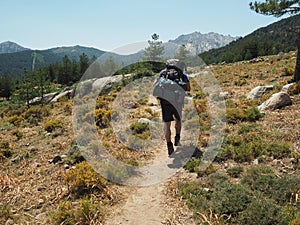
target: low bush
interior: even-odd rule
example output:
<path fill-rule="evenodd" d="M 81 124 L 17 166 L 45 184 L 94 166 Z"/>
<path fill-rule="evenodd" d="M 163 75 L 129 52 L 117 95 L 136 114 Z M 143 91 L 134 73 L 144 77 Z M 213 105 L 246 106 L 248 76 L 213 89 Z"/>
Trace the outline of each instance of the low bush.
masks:
<path fill-rule="evenodd" d="M 233 166 L 235 167 L 228 168 L 226 172 L 227 172 L 227 174 L 231 177 L 236 178 L 240 177 L 240 176 L 243 171 L 244 170 L 242 166 Z"/>
<path fill-rule="evenodd" d="M 134 123 L 130 125 L 130 130 L 132 131 L 133 135 L 134 135 L 142 139 L 146 139 L 150 137 L 150 130 L 149 123 Z"/>
<path fill-rule="evenodd" d="M 251 201 L 251 194 L 250 190 L 246 188 L 246 187 L 239 184 L 231 184 L 227 182 L 223 182 L 225 183 L 220 183 L 216 188 L 216 190 L 212 193 L 211 198 L 211 207 L 214 209 L 215 213 L 220 215 L 224 214 L 229 215 L 236 216 L 241 212 L 247 208 L 247 206 Z"/>
<path fill-rule="evenodd" d="M 113 110 L 103 109 L 100 108 L 95 110 L 95 121 L 98 127 L 99 126 L 101 128 L 105 128 L 109 127 L 111 119 L 112 111 Z"/>
<path fill-rule="evenodd" d="M 1 142 L 0 143 L 0 159 L 6 157 L 4 158 L 8 158 L 12 156 L 13 154 L 12 150 L 10 149 L 9 142 L 5 141 Z"/>
<path fill-rule="evenodd" d="M 68 170 L 65 176 L 65 180 L 66 180 L 69 186 L 71 192 L 75 194 L 80 196 L 81 195 L 91 191 L 94 190 L 102 191 L 106 185 L 106 182 L 104 178 L 103 178 L 95 171 L 93 169 L 86 161 L 83 161 L 83 162 L 76 164 L 76 168 Z"/>
<path fill-rule="evenodd" d="M 23 117 L 22 116 L 14 115 L 10 117 L 7 119 L 8 122 L 16 126 L 19 126 L 21 123 L 23 119 Z"/>
<path fill-rule="evenodd" d="M 12 133 L 12 135 L 16 136 L 17 138 L 17 140 L 19 140 L 23 137 L 24 133 L 22 131 L 18 130 L 14 130 Z"/>
<path fill-rule="evenodd" d="M 56 129 L 58 128 L 62 128 L 62 122 L 60 120 L 54 119 L 52 119 L 48 121 L 44 124 L 44 129 L 48 132 L 52 132 Z"/>
<path fill-rule="evenodd" d="M 286 76 L 290 76 L 294 75 L 295 71 L 295 69 L 293 68 L 284 68 L 284 74 L 282 75 Z"/>
<path fill-rule="evenodd" d="M 252 131 L 241 135 L 229 135 L 225 137 L 219 152 L 215 160 L 218 161 L 225 161 L 229 159 L 233 159 L 237 162 L 250 162 L 254 160 L 254 159 L 263 155 L 269 156 L 278 159 L 289 156 L 291 154 L 291 150 L 290 146 L 286 143 L 272 142 L 265 140 L 263 136 L 258 135 L 258 133 Z"/>
<path fill-rule="evenodd" d="M 45 107 L 37 106 L 33 106 L 28 109 L 21 115 L 31 124 L 36 125 L 40 122 L 41 122 L 43 118 L 48 117 L 50 115 L 50 111 L 49 108 Z"/>
<path fill-rule="evenodd" d="M 238 222 L 239 220 L 241 224 L 254 225 L 268 225 L 275 224 L 286 225 L 290 224 L 285 214 L 285 212 L 283 208 L 277 205 L 271 200 L 260 198 L 258 196 L 258 198 L 252 201 L 249 205 L 245 211 L 243 211 L 239 217 Z"/>
<path fill-rule="evenodd" d="M 300 176 L 287 174 L 280 177 L 276 176 L 271 168 L 263 165 L 251 166 L 245 173 L 239 173 L 242 168 L 234 167 L 238 172 L 241 179 L 241 183 L 235 183 L 229 179 L 226 174 L 218 172 L 209 175 L 208 178 L 198 182 L 182 183 L 178 184 L 179 195 L 186 200 L 187 204 L 193 211 L 196 218 L 196 222 L 202 224 L 214 224 L 213 222 L 217 217 L 219 224 L 243 224 L 247 225 L 258 224 L 267 225 L 271 224 L 294 225 L 299 221 L 299 206 L 297 205 L 295 196 L 300 187 Z M 210 217 L 214 214 L 214 218 Z"/>
<path fill-rule="evenodd" d="M 252 107 L 247 109 L 233 108 L 227 108 L 226 118 L 228 123 L 237 124 L 235 123 L 242 122 L 253 122 L 260 119 L 263 115 L 257 108 L 258 107 Z"/>
<path fill-rule="evenodd" d="M 56 211 L 53 212 L 52 217 L 53 223 L 58 225 L 63 224 L 80 224 L 84 225 L 93 224 L 97 224 L 103 222 L 104 214 L 104 210 L 102 204 L 95 197 L 92 197 L 88 198 L 80 199 L 78 205 L 73 206 L 72 202 L 68 201 L 64 201 L 60 203 Z"/>

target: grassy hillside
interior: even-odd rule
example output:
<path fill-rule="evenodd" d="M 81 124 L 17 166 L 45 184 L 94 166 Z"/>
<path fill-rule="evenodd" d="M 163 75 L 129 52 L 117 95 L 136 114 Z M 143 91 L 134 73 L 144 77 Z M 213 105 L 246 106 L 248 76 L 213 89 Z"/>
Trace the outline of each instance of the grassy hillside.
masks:
<path fill-rule="evenodd" d="M 274 221 L 278 224 L 299 224 L 299 200 L 295 196 L 300 189 L 299 170 L 300 148 L 299 144 L 300 106 L 300 93 L 291 95 L 293 105 L 274 111 L 267 111 L 261 114 L 255 110 L 256 106 L 268 98 L 271 94 L 276 92 L 292 78 L 290 72 L 295 66 L 295 51 L 279 57 L 271 55 L 263 61 L 255 63 L 236 63 L 224 65 L 210 66 L 222 89 L 230 94 L 226 98 L 227 120 L 226 136 L 219 153 L 213 164 L 205 171 L 199 171 L 197 167 L 199 160 L 195 159 L 188 163 L 186 168 L 193 173 L 197 173 L 198 178 L 188 181 L 176 180 L 164 191 L 170 200 L 164 204 L 171 207 L 184 199 L 199 224 L 238 224 L 237 221 L 244 221 L 244 224 L 269 224 L 264 221 Z M 100 177 L 83 159 L 74 140 L 72 125 L 72 100 L 64 98 L 52 105 L 25 107 L 5 101 L 1 102 L 0 115 L 0 172 L 0 223 L 33 224 L 102 224 L 127 193 L 120 192 L 118 186 Z M 103 143 L 115 157 L 129 164 L 138 166 L 151 162 L 156 152 L 132 151 L 118 141 L 109 123 L 111 114 L 111 104 L 123 86 L 117 86 L 108 93 L 103 92 L 98 98 L 95 112 L 99 135 Z M 192 96 L 197 96 L 196 106 L 200 113 L 201 133 L 199 138 L 202 151 L 206 147 L 209 136 L 209 119 L 206 112 L 207 102 L 204 94 L 192 80 Z M 151 103 L 145 99 L 133 104 L 134 114 L 130 121 L 134 121 L 134 116 L 152 119 L 160 115 L 150 109 Z M 247 95 L 256 85 L 274 85 L 274 90 L 257 100 L 246 100 Z M 148 138 L 147 128 L 133 125 L 129 128 L 141 137 Z M 258 207 L 267 210 L 268 214 L 256 216 Z M 253 167 L 254 162 L 258 162 L 259 168 Z M 253 223 L 246 218 L 255 218 Z M 179 209 L 175 217 L 180 218 Z M 159 150 L 167 152 L 164 146 Z M 255 181 L 255 176 L 261 179 Z"/>

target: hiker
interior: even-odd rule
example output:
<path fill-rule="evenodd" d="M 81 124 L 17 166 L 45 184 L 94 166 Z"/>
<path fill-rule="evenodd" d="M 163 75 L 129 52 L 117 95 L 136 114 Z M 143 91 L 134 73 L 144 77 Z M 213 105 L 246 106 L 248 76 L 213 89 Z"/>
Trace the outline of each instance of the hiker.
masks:
<path fill-rule="evenodd" d="M 166 63 L 166 68 L 162 70 L 157 78 L 154 83 L 156 86 L 160 81 L 160 79 L 169 82 L 165 80 L 171 80 L 177 83 L 175 84 L 178 88 L 172 88 L 173 92 L 167 92 L 166 88 L 160 93 L 153 96 L 157 96 L 160 101 L 162 112 L 162 117 L 164 124 L 164 131 L 165 139 L 167 143 L 168 155 L 170 155 L 174 152 L 174 148 L 173 143 L 171 140 L 171 122 L 175 120 L 175 126 L 176 134 L 174 140 L 174 146 L 179 146 L 181 145 L 180 141 L 181 125 L 182 110 L 184 102 L 185 91 L 190 91 L 190 85 L 188 77 L 185 72 L 186 66 L 183 62 L 177 59 L 169 59 Z M 163 84 L 160 86 L 168 86 Z M 162 78 L 167 78 L 165 79 L 161 79 Z"/>

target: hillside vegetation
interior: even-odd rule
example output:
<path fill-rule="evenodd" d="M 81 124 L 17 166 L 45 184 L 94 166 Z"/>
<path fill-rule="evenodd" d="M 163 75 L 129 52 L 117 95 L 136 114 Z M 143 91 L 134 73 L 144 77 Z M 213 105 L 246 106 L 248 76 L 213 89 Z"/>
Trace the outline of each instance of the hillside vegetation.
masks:
<path fill-rule="evenodd" d="M 170 208 L 183 200 L 190 209 L 197 224 L 285 224 L 295 225 L 300 223 L 299 203 L 300 181 L 299 163 L 300 157 L 299 129 L 300 123 L 300 105 L 299 85 L 295 84 L 293 90 L 290 94 L 293 104 L 279 110 L 259 112 L 257 106 L 283 87 L 291 79 L 295 65 L 295 51 L 280 56 L 274 55 L 253 63 L 245 62 L 211 66 L 210 69 L 219 82 L 222 90 L 228 93 L 226 100 L 227 126 L 223 144 L 213 163 L 204 172 L 198 168 L 201 159 L 194 157 L 184 166 L 187 171 L 197 174 L 197 178 L 171 181 L 164 192 L 170 200 L 164 204 Z M 91 168 L 81 155 L 74 137 L 72 125 L 72 99 L 63 96 L 56 103 L 27 107 L 18 102 L 2 101 L 0 111 L 0 158 L 1 162 L 0 167 L 0 224 L 103 224 L 128 193 L 121 192 L 118 186 L 103 178 Z M 95 117 L 99 135 L 103 143 L 116 158 L 129 164 L 137 166 L 152 162 L 157 151 L 167 151 L 164 146 L 151 152 L 133 151 L 121 143 L 115 135 L 110 123 L 112 113 L 111 104 L 127 82 L 123 81 L 102 92 L 97 99 Z M 204 151 L 209 137 L 210 120 L 206 95 L 191 78 L 192 90 L 191 94 L 194 98 L 201 126 L 199 141 L 200 151 Z M 159 114 L 151 109 L 148 98 L 133 104 L 134 113 L 130 119 L 130 123 L 141 117 L 149 119 L 158 118 Z M 274 90 L 255 100 L 250 100 L 245 97 L 257 85 L 274 85 Z M 148 127 L 133 123 L 128 129 L 141 138 L 149 138 Z M 179 209 L 172 220 L 166 218 L 165 224 L 177 224 L 181 217 Z M 145 70 L 135 77 L 156 75 L 158 74 Z M 91 115 L 83 113 L 82 118 L 88 120 Z"/>
<path fill-rule="evenodd" d="M 66 56 L 72 61 L 79 61 L 80 56 L 84 53 L 86 55 L 91 59 L 94 57 L 96 58 L 102 55 L 105 52 L 97 49 L 79 46 L 72 47 L 61 47 L 44 50 L 28 50 L 12 53 L 4 53 L 0 54 L 0 75 L 8 75 L 12 77 L 17 77 L 21 76 L 24 70 L 31 71 L 34 63 L 34 69 L 37 69 L 41 67 L 45 67 L 51 64 L 59 63 Z"/>
<path fill-rule="evenodd" d="M 296 50 L 297 48 L 296 40 L 299 33 L 293 32 L 295 28 L 300 26 L 300 15 L 297 15 L 284 19 L 265 27 L 259 29 L 248 35 L 230 43 L 230 44 L 220 48 L 210 50 L 199 55 L 207 64 L 226 62 L 228 63 L 252 59 L 261 56 L 272 55 L 277 54 L 280 52 L 288 52 L 292 50 Z"/>

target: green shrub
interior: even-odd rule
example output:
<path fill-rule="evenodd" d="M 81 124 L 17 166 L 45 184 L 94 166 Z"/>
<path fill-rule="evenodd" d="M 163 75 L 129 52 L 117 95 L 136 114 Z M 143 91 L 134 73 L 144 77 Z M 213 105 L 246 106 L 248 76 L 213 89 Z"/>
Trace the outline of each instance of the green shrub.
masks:
<path fill-rule="evenodd" d="M 277 159 L 289 156 L 291 152 L 291 151 L 290 147 L 286 144 L 282 143 L 271 142 L 266 145 L 266 152 L 268 156 L 272 156 Z"/>
<path fill-rule="evenodd" d="M 242 123 L 244 124 L 241 124 L 239 129 L 238 130 L 238 134 L 246 134 L 251 132 L 252 131 L 257 131 L 257 125 L 255 124 L 248 124 Z"/>
<path fill-rule="evenodd" d="M 245 78 L 243 77 L 239 77 L 239 79 L 234 81 L 234 85 L 238 86 L 242 86 L 247 84 L 247 82 Z"/>
<path fill-rule="evenodd" d="M 211 199 L 211 203 L 212 207 L 216 213 L 220 215 L 224 214 L 228 215 L 232 215 L 236 216 L 239 213 L 246 209 L 247 205 L 251 202 L 251 195 L 250 197 L 251 192 L 248 189 L 243 186 L 239 184 L 231 184 L 227 182 L 225 182 L 217 186 L 216 191 L 212 193 Z"/>
<path fill-rule="evenodd" d="M 243 171 L 243 167 L 241 166 L 233 166 L 235 167 L 228 168 L 226 172 L 228 173 L 228 175 L 234 178 L 236 178 L 240 177 L 240 176 Z"/>
<path fill-rule="evenodd" d="M 10 148 L 9 142 L 5 141 L 4 142 L 0 142 L 0 159 L 6 157 L 4 158 L 8 158 L 12 156 L 13 154 L 12 150 Z"/>
<path fill-rule="evenodd" d="M 295 197 L 297 193 L 300 189 L 300 176 L 298 175 L 289 174 L 282 177 L 276 177 L 272 183 L 271 182 L 271 186 L 266 194 L 266 196 L 274 200 L 277 204 L 282 205 L 282 206 L 287 204 L 288 203 L 295 203 L 296 199 Z"/>
<path fill-rule="evenodd" d="M 33 106 L 26 110 L 23 114 L 22 114 L 25 119 L 31 124 L 36 125 L 40 122 L 41 122 L 43 118 L 48 117 L 50 114 L 49 108 L 45 107 L 37 106 Z"/>
<path fill-rule="evenodd" d="M 235 107 L 237 108 L 227 108 L 226 116 L 227 120 L 228 123 L 237 124 L 235 123 L 242 122 L 255 122 L 255 121 L 260 119 L 263 115 L 257 108 L 258 107 L 253 107 L 246 109 L 242 109 Z"/>
<path fill-rule="evenodd" d="M 14 115 L 10 117 L 9 117 L 7 121 L 10 123 L 15 125 L 16 126 L 20 125 L 23 119 L 23 117 L 22 116 Z"/>
<path fill-rule="evenodd" d="M 6 223 L 8 219 L 13 218 L 13 213 L 11 211 L 11 207 L 9 203 L 4 203 L 6 204 L 0 204 L 0 221 L 3 225 L 4 224 Z"/>
<path fill-rule="evenodd" d="M 110 124 L 111 119 L 112 111 L 107 109 L 102 109 L 100 108 L 95 110 L 95 121 L 98 127 L 99 126 L 101 128 L 107 128 Z"/>
<path fill-rule="evenodd" d="M 259 191 L 263 193 L 268 193 L 269 190 L 272 186 L 275 180 L 276 176 L 271 168 L 262 165 L 258 165 L 250 168 L 246 171 L 245 175 L 241 178 L 241 183 L 248 186 L 251 190 L 255 191 Z"/>
<path fill-rule="evenodd" d="M 198 170 L 197 168 L 199 167 L 201 160 L 202 159 L 200 159 L 193 158 L 187 162 L 184 167 L 184 168 L 190 172 L 197 172 Z"/>
<path fill-rule="evenodd" d="M 60 120 L 54 119 L 52 119 L 48 121 L 44 124 L 44 129 L 48 132 L 52 132 L 56 129 L 58 128 L 62 128 L 62 122 Z"/>
<path fill-rule="evenodd" d="M 194 210 L 196 212 L 201 212 L 209 209 L 209 203 L 208 199 L 210 198 L 211 193 L 205 190 L 204 189 L 200 183 L 194 182 L 192 183 L 179 183 L 178 185 L 179 193 L 181 197 L 187 200 L 187 202 L 188 206 Z"/>
<path fill-rule="evenodd" d="M 199 177 L 204 176 L 205 176 L 215 173 L 217 171 L 215 167 L 214 168 L 213 164 L 211 164 L 204 169 L 206 170 L 197 169 L 197 174 Z"/>
<path fill-rule="evenodd" d="M 74 165 L 79 163 L 85 161 L 84 157 L 82 155 L 81 151 L 80 151 L 78 146 L 76 142 L 74 140 L 71 144 L 71 147 L 67 154 L 67 156 L 65 160 L 64 158 L 64 163 L 68 164 L 69 165 Z"/>
<path fill-rule="evenodd" d="M 237 162 L 250 162 L 256 158 L 260 156 L 265 155 L 276 158 L 281 158 L 289 156 L 291 153 L 291 149 L 288 144 L 284 143 L 274 142 L 270 142 L 263 139 L 263 137 L 256 132 L 250 131 L 252 132 L 247 133 L 243 135 L 229 135 L 225 137 L 219 152 L 215 160 L 218 161 L 225 161 L 229 159 L 233 159 Z"/>
<path fill-rule="evenodd" d="M 273 201 L 258 197 L 258 198 L 251 202 L 245 211 L 241 213 L 239 220 L 241 224 L 254 225 L 269 225 L 273 224 L 288 225 L 288 222 L 284 211 L 280 206 L 276 205 Z"/>
<path fill-rule="evenodd" d="M 74 206 L 71 201 L 64 201 L 60 203 L 57 209 L 52 215 L 52 219 L 54 223 L 58 225 L 63 224 L 71 225 L 78 224 L 86 225 L 91 224 L 99 224 L 103 221 L 104 215 L 104 210 L 100 202 L 93 197 L 89 197 L 91 198 L 87 198 L 81 199 L 79 200 L 79 204 Z"/>
<path fill-rule="evenodd" d="M 290 76 L 294 75 L 295 71 L 294 68 L 285 68 L 284 71 L 284 76 Z"/>
<path fill-rule="evenodd" d="M 212 188 L 213 186 L 213 188 L 218 186 L 225 182 L 227 182 L 229 180 L 227 175 L 224 173 L 218 172 L 214 172 L 216 173 L 213 173 L 209 175 L 208 183 Z"/>
<path fill-rule="evenodd" d="M 104 178 L 103 178 L 95 171 L 92 168 L 87 162 L 84 161 L 78 164 L 77 164 L 75 169 L 72 169 L 68 170 L 65 176 L 65 180 L 66 180 L 69 186 L 71 192 L 76 194 L 77 195 L 81 195 L 89 191 L 94 190 L 98 190 L 102 191 L 106 184 L 106 182 Z"/>
<path fill-rule="evenodd" d="M 12 133 L 12 135 L 16 136 L 18 141 L 19 140 L 24 136 L 22 135 L 24 135 L 22 131 L 16 130 L 15 129 Z"/>
<path fill-rule="evenodd" d="M 134 135 L 142 139 L 148 139 L 146 138 L 150 137 L 150 128 L 148 123 L 134 123 L 130 125 L 130 129 Z"/>

